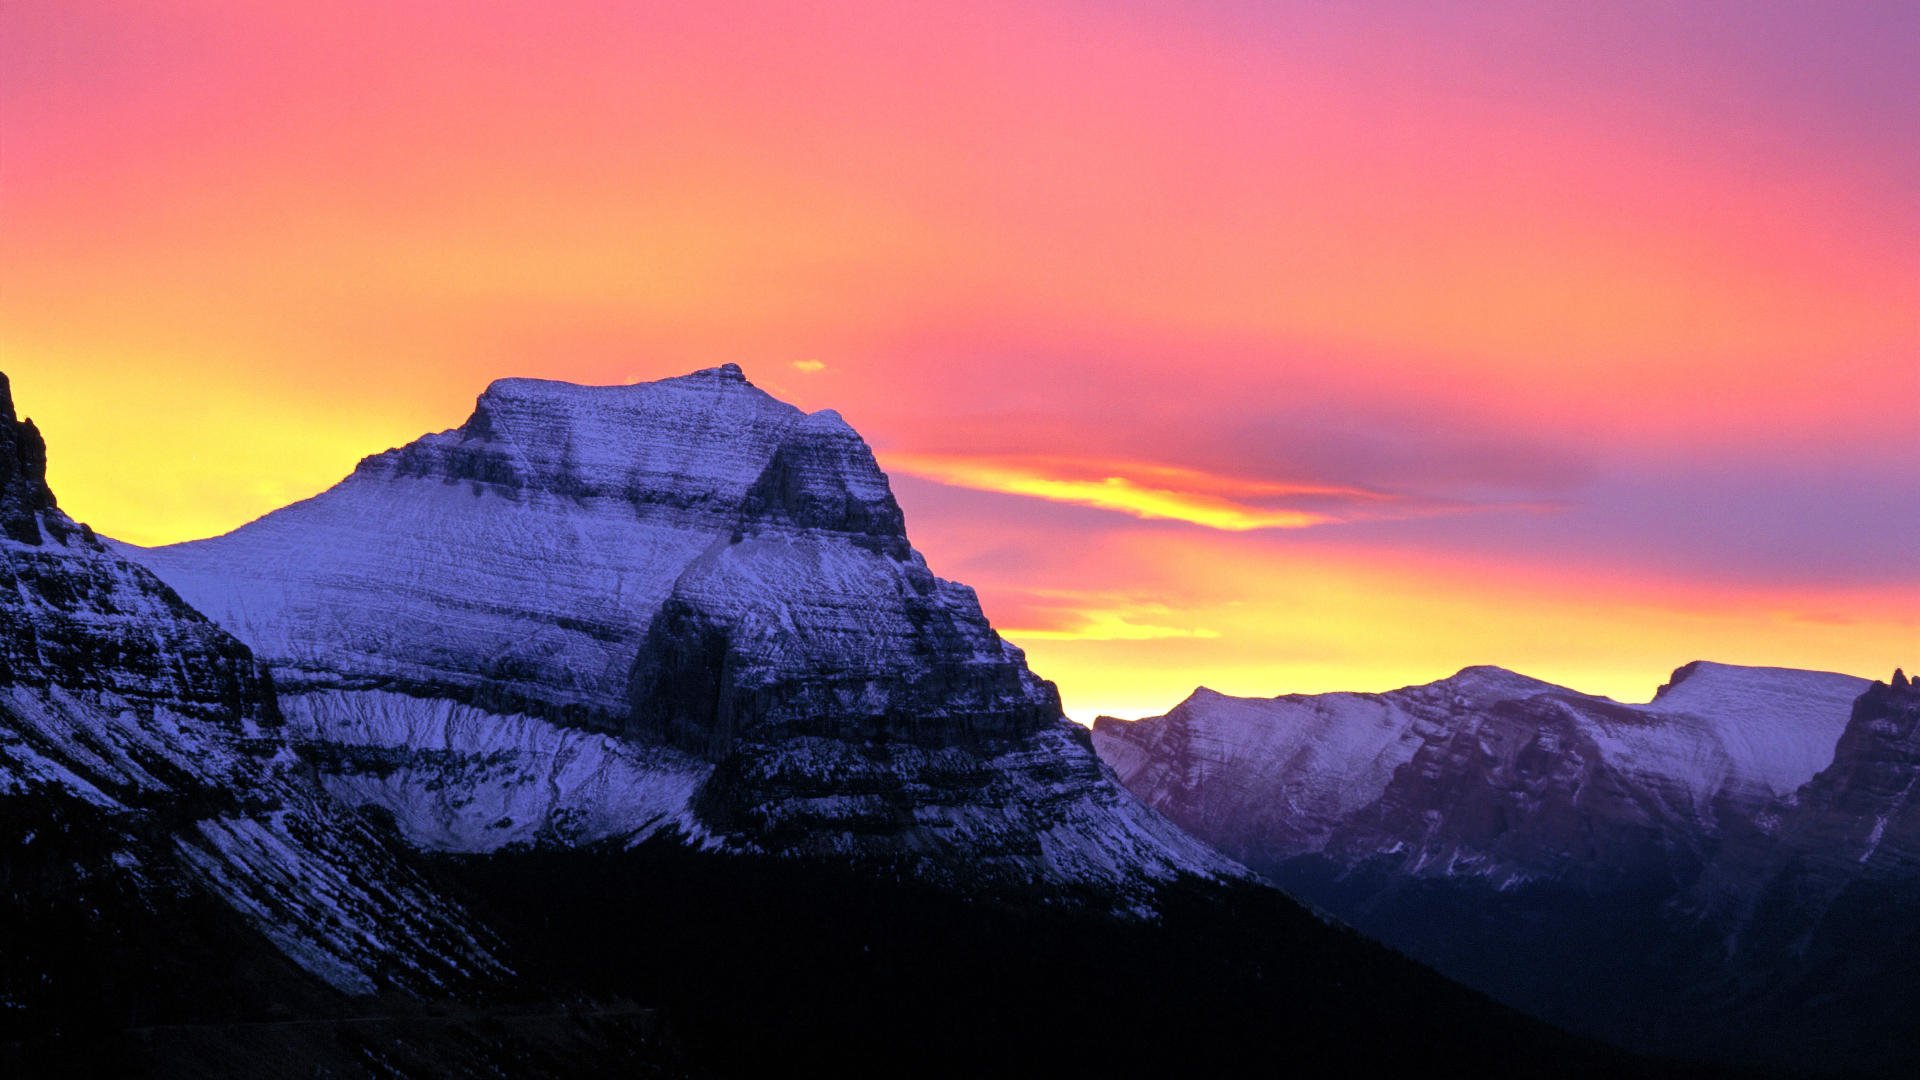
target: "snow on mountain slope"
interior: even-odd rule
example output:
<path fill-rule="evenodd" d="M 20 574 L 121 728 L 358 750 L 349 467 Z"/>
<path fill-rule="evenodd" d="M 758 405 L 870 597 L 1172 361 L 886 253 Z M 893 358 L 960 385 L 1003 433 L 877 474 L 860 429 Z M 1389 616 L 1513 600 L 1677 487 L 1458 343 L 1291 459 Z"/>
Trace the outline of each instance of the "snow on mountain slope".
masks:
<path fill-rule="evenodd" d="M 188 607 L 151 573 L 125 560 L 59 510 L 44 482 L 45 450 L 32 424 L 16 420 L 6 377 L 0 375 L 0 805 L 8 846 L 58 845 L 83 853 L 55 869 L 157 911 L 181 896 L 216 897 L 304 969 L 343 991 L 366 994 L 383 988 L 435 993 L 502 974 L 484 932 L 410 873 L 358 818 L 330 802 L 311 783 L 281 737 L 275 704 L 245 647 Z M 8 970 L 6 994 L 30 1003 L 71 992 L 55 974 Z M 15 914 L 27 919 L 41 890 L 73 887 L 10 873 L 6 902 L 25 906 Z"/>
<path fill-rule="evenodd" d="M 305 756 L 321 765 L 327 787 L 347 805 L 377 805 L 393 813 L 401 833 L 420 848 L 482 853 L 510 844 L 588 844 L 611 840 L 638 842 L 669 826 L 697 840 L 702 831 L 688 810 L 690 800 L 711 769 L 676 753 L 597 732 L 561 726 L 523 714 L 497 715 L 451 699 L 424 699 L 390 691 L 317 691 L 284 697 L 288 738 Z"/>
<path fill-rule="evenodd" d="M 1641 712 L 1668 718 L 1695 717 L 1728 760 L 1729 784 L 1742 784 L 1771 798 L 1788 795 L 1830 762 L 1854 700 L 1869 686 L 1868 680 L 1837 673 L 1765 667 L 1747 667 L 1698 661 L 1680 667 L 1647 705 L 1636 707 Z M 1647 754 L 1642 768 L 1658 772 L 1661 758 Z"/>
<path fill-rule="evenodd" d="M 902 514 L 867 444 L 833 411 L 806 414 L 766 395 L 731 365 L 653 383 L 598 388 L 516 379 L 491 384 L 464 425 L 367 459 L 337 487 L 218 538 L 153 550 L 126 549 L 269 662 L 308 756 L 324 762 L 333 791 L 387 807 L 417 843 L 454 850 L 487 850 L 515 841 L 570 843 L 643 835 L 660 828 L 725 848 L 858 857 L 933 878 L 965 876 L 1007 884 L 1135 886 L 1184 874 L 1236 871 L 1125 795 L 1060 713 L 1058 696 L 988 624 L 971 589 L 935 577 L 908 542 Z"/>
<path fill-rule="evenodd" d="M 1483 707 L 1496 699 L 1553 689 L 1547 684 L 1495 668 L 1472 668 L 1439 683 L 1381 694 L 1292 695 L 1270 699 L 1235 698 L 1202 688 L 1163 717 L 1129 723 L 1102 716 L 1094 725 L 1095 746 L 1131 791 L 1198 835 L 1242 853 L 1292 854 L 1320 848 L 1338 823 L 1379 797 L 1397 768 L 1410 759 L 1424 737 L 1461 708 Z"/>
<path fill-rule="evenodd" d="M 1494 668 L 1471 668 L 1440 682 L 1388 692 L 1240 700 L 1202 690 L 1166 716 L 1130 723 L 1103 718 L 1095 726 L 1096 745 L 1131 790 L 1201 837 L 1256 865 L 1325 850 L 1338 831 L 1347 854 L 1419 851 L 1449 832 L 1442 819 L 1484 797 L 1508 803 L 1494 824 L 1480 824 L 1416 863 L 1455 872 L 1474 866 L 1489 874 L 1549 872 L 1549 866 L 1517 865 L 1490 852 L 1551 803 L 1536 777 L 1563 770 L 1570 800 L 1557 831 L 1623 814 L 1636 829 L 1657 821 L 1669 828 L 1718 834 L 1723 813 L 1749 813 L 1806 782 L 1830 758 L 1852 700 L 1867 683 L 1845 675 L 1695 662 L 1686 666 L 1646 705 L 1623 705 Z M 1633 806 L 1592 802 L 1605 790 L 1621 791 Z"/>
<path fill-rule="evenodd" d="M 465 425 L 365 459 L 340 485 L 219 538 L 132 554 L 157 570 L 183 595 L 297 682 L 300 671 L 377 676 L 469 691 L 479 687 L 541 705 L 623 715 L 632 646 L 685 567 L 735 530 L 750 489 L 805 414 L 752 388 L 730 366 L 657 383 L 591 389 L 518 378 L 493 383 Z"/>
<path fill-rule="evenodd" d="M 1905 890 L 1909 901 L 1920 894 L 1920 775 L 1920 687 L 1897 669 L 1891 681 L 1871 684 L 1855 701 L 1831 762 L 1802 787 L 1775 802 L 1746 830 L 1721 849 L 1688 900 L 1692 908 L 1729 915 L 1738 930 L 1728 938 L 1789 937 L 1803 944 L 1847 891 L 1865 880 L 1881 888 L 1892 882 Z M 1853 910 L 1847 917 L 1860 921 L 1863 913 Z"/>

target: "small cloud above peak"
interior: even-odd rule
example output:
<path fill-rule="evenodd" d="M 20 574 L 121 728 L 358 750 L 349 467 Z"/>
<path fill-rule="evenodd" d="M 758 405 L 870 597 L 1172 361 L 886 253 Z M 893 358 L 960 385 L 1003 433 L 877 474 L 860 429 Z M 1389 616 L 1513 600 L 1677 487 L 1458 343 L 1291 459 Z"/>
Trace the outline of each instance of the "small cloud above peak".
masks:
<path fill-rule="evenodd" d="M 825 362 L 815 359 L 805 359 L 792 362 L 791 366 L 802 373 L 811 374 L 825 370 L 827 366 Z"/>

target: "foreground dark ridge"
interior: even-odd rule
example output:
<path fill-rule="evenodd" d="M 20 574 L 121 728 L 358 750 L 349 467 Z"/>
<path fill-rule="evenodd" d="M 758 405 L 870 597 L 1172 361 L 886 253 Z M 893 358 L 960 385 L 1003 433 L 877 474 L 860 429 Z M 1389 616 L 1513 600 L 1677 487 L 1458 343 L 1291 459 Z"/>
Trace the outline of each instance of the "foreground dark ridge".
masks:
<path fill-rule="evenodd" d="M 1187 883 L 1164 891 L 1153 922 L 1052 905 L 982 901 L 912 881 L 887 883 L 831 863 L 720 857 L 655 840 L 632 850 L 539 850 L 452 857 L 447 868 L 481 897 L 493 922 L 528 934 L 539 953 L 596 996 L 623 995 L 659 1004 L 689 1056 L 719 1074 L 1197 1076 L 1284 1072 L 1302 1075 L 1421 1075 L 1439 1068 L 1489 1076 L 1647 1077 L 1740 1075 L 1632 1057 L 1531 1022 L 1346 929 L 1327 924 L 1274 890 L 1251 882 Z M 660 934 L 609 933 L 610 926 L 673 928 Z"/>

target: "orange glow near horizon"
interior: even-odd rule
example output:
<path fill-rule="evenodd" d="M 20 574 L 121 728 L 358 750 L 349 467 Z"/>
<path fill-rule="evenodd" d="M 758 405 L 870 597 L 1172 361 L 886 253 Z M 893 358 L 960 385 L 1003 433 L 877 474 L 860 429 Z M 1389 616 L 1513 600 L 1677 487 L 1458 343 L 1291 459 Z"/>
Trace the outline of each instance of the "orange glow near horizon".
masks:
<path fill-rule="evenodd" d="M 64 507 L 107 534 L 147 545 L 215 534 L 329 486 L 364 456 L 459 423 L 490 379 L 518 375 L 615 384 L 735 361 L 764 389 L 807 409 L 836 408 L 871 441 L 936 572 L 968 583 L 1079 716 L 1162 711 L 1200 683 L 1244 693 L 1387 688 L 1490 662 L 1615 696 L 1644 697 L 1674 666 L 1697 657 L 1883 674 L 1920 646 L 1920 245 L 1920 152 L 1909 137 L 1920 11 L 1762 5 L 1705 13 L 1662 4 L 1317 5 L 986 0 L 962 5 L 702 3 L 220 5 L 27 1 L 0 11 L 0 367 L 50 442 L 50 479 Z"/>
<path fill-rule="evenodd" d="M 1860 660 L 1896 652 L 1920 637 L 1920 620 L 1906 595 L 1861 587 L 1768 595 L 1653 580 L 1623 581 L 1537 574 L 1514 580 L 1506 567 L 1402 564 L 1391 558 L 1351 557 L 1320 548 L 1287 554 L 1229 543 L 1198 543 L 1134 595 L 1041 595 L 983 587 L 990 616 L 1007 621 L 1004 636 L 1025 648 L 1036 671 L 1061 679 L 1070 714 L 1086 723 L 1103 714 L 1131 718 L 1164 712 L 1197 685 L 1247 697 L 1348 690 L 1377 692 L 1445 677 L 1467 666 L 1491 662 L 1582 691 L 1645 702 L 1677 666 L 1694 659 L 1853 672 L 1883 679 L 1887 674 Z M 1172 590 L 1174 602 L 1142 600 Z"/>

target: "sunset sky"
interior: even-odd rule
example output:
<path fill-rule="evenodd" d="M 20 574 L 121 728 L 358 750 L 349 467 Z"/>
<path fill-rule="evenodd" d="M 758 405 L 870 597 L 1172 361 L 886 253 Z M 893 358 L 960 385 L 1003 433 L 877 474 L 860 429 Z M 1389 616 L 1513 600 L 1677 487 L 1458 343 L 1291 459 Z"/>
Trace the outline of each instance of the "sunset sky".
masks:
<path fill-rule="evenodd" d="M 0 12 L 0 367 L 49 440 L 53 486 L 70 513 L 119 538 L 148 544 L 215 534 L 334 483 L 362 456 L 462 422 L 489 379 L 513 375 L 624 383 L 735 361 L 762 387 L 807 409 L 836 408 L 871 441 L 935 571 L 977 586 L 990 617 L 1062 689 L 1073 716 L 1161 712 L 1199 684 L 1242 694 L 1387 689 L 1484 662 L 1635 701 L 1692 658 L 1885 674 L 1920 660 L 1920 3 L 1346 3 L 1219 0 L 915 4 L 351 3 L 276 5 L 16 0 Z"/>

